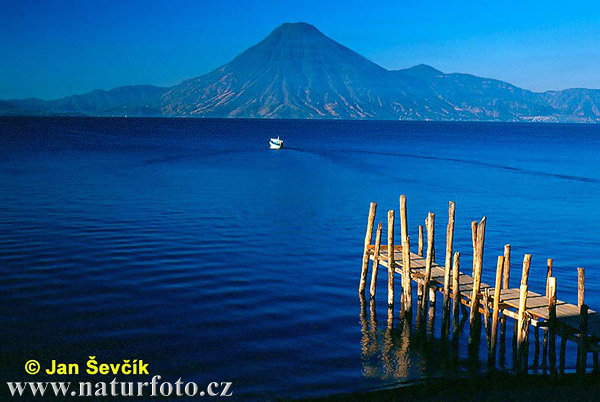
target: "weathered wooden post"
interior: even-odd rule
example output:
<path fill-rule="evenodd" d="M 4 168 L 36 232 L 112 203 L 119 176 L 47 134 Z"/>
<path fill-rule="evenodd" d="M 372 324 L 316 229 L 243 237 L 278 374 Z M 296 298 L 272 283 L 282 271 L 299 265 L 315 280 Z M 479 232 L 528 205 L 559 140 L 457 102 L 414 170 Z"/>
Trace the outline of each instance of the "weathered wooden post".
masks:
<path fill-rule="evenodd" d="M 388 229 L 387 233 L 388 239 L 387 249 L 388 253 L 387 263 L 388 267 L 388 307 L 393 309 L 394 301 L 394 270 L 395 266 L 394 259 L 394 227 L 395 215 L 394 210 L 388 210 Z"/>
<path fill-rule="evenodd" d="M 435 309 L 436 297 L 437 293 L 436 292 L 436 286 L 430 286 L 429 291 L 429 300 L 430 308 L 432 305 Z"/>
<path fill-rule="evenodd" d="M 517 351 L 519 358 L 519 367 L 521 364 L 521 359 L 524 353 L 523 350 L 525 342 L 524 335 L 525 316 L 526 304 L 528 292 L 528 288 L 527 284 L 521 284 L 520 289 L 520 294 L 518 314 L 517 333 Z"/>
<path fill-rule="evenodd" d="M 364 294 L 366 283 L 369 259 L 369 247 L 371 243 L 373 227 L 374 223 L 377 205 L 375 202 L 371 202 L 369 212 L 367 227 L 364 243 L 364 248 L 360 281 L 359 288 L 359 293 Z"/>
<path fill-rule="evenodd" d="M 583 268 L 577 268 L 578 274 L 578 306 L 581 307 L 584 303 L 585 281 L 585 269 Z"/>
<path fill-rule="evenodd" d="M 547 268 L 546 291 L 546 297 L 549 297 L 549 283 L 552 276 L 553 261 L 550 257 L 547 260 Z M 543 340 L 542 347 L 543 355 L 542 360 L 544 366 L 546 363 L 546 358 L 547 354 L 548 342 L 549 330 L 543 332 Z M 537 327 L 536 330 L 537 332 Z"/>
<path fill-rule="evenodd" d="M 559 371 L 559 377 L 563 377 L 565 369 L 566 353 L 566 345 L 568 337 L 567 329 L 563 327 L 562 329 L 561 327 L 561 331 L 560 338 L 561 336 L 560 350 Z"/>
<path fill-rule="evenodd" d="M 423 296 L 425 300 L 429 292 L 431 276 L 431 271 L 433 260 L 434 234 L 434 225 L 435 215 L 431 212 L 429 212 L 427 220 L 427 251 L 425 271 L 424 286 Z M 423 304 L 426 305 L 426 303 Z"/>
<path fill-rule="evenodd" d="M 587 305 L 583 304 L 580 307 L 580 333 L 578 349 L 579 357 L 578 355 L 579 364 L 577 370 L 581 378 L 586 374 L 587 346 L 588 322 L 588 311 L 589 309 Z"/>
<path fill-rule="evenodd" d="M 499 313 L 499 309 L 501 285 L 504 263 L 504 256 L 498 256 L 497 263 L 496 279 L 495 283 L 493 301 L 493 312 L 491 334 L 491 343 L 490 341 L 491 356 L 490 361 L 491 359 L 492 364 L 495 363 L 496 353 L 496 346 L 498 323 Z"/>
<path fill-rule="evenodd" d="M 406 196 L 401 194 L 399 198 L 400 212 L 401 234 L 401 240 L 403 243 L 404 239 L 408 236 L 408 226 L 407 217 Z"/>
<path fill-rule="evenodd" d="M 548 281 L 548 303 L 549 313 L 548 332 L 549 344 L 548 348 L 549 352 L 549 359 L 550 371 L 554 376 L 556 373 L 556 303 L 556 278 L 550 277 Z"/>
<path fill-rule="evenodd" d="M 417 307 L 418 310 L 424 310 L 425 303 L 427 302 L 427 296 L 425 292 L 425 276 L 424 273 L 422 277 L 416 279 L 417 285 L 418 306 Z M 429 213 L 424 221 L 424 227 L 426 231 L 429 227 L 428 225 Z M 418 318 L 422 316 L 423 311 L 419 311 Z"/>
<path fill-rule="evenodd" d="M 370 297 L 373 298 L 375 297 L 376 289 L 376 283 L 377 279 L 378 269 L 380 254 L 380 250 L 382 230 L 382 222 L 379 222 L 376 233 L 376 238 L 375 243 L 373 263 L 372 274 L 370 288 Z"/>
<path fill-rule="evenodd" d="M 517 343 L 519 347 L 521 346 L 523 341 L 522 337 L 524 313 L 526 308 L 526 302 L 528 293 L 527 288 L 529 272 L 531 260 L 531 254 L 525 254 L 523 262 L 522 276 L 520 290 L 520 296 L 518 316 Z"/>
<path fill-rule="evenodd" d="M 402 308 L 405 314 L 412 314 L 412 284 L 411 273 L 410 250 L 410 246 L 408 234 L 407 208 L 406 203 L 406 196 L 401 194 L 400 199 L 401 229 L 402 241 L 403 270 L 402 279 L 403 291 L 402 298 L 403 304 Z"/>
<path fill-rule="evenodd" d="M 531 261 L 532 256 L 530 255 L 532 254 L 525 254 L 523 264 L 522 277 L 521 281 L 521 285 L 525 284 L 526 286 L 528 283 L 528 279 Z"/>
<path fill-rule="evenodd" d="M 423 257 L 423 225 L 419 225 L 418 228 L 418 255 L 419 257 Z"/>
<path fill-rule="evenodd" d="M 549 295 L 549 285 L 550 279 L 553 275 L 553 260 L 550 258 L 548 258 L 547 261 L 547 270 L 546 289 L 546 297 L 550 296 Z"/>
<path fill-rule="evenodd" d="M 433 287 L 431 288 L 430 289 L 430 302 L 428 312 L 428 316 L 427 329 L 430 338 L 434 338 L 435 311 L 435 299 L 431 299 L 431 293 L 432 291 L 435 295 L 435 288 Z"/>
<path fill-rule="evenodd" d="M 586 349 L 586 343 L 588 320 L 588 307 L 584 304 L 585 300 L 585 268 L 577 268 L 578 274 L 578 306 L 580 310 L 580 333 L 577 351 L 578 355 L 577 364 L 577 371 L 581 377 L 585 372 L 587 352 Z"/>
<path fill-rule="evenodd" d="M 510 269 L 510 258 L 511 246 L 512 245 L 508 244 L 504 246 L 504 261 L 503 276 L 503 280 L 502 289 L 509 289 Z M 507 317 L 503 315 L 501 318 L 500 337 L 501 341 L 501 345 L 505 345 L 506 333 L 506 325 Z"/>
<path fill-rule="evenodd" d="M 517 343 L 518 347 L 518 352 L 522 348 L 529 346 L 529 340 L 528 336 L 529 332 L 529 328 L 524 329 L 523 325 L 529 325 L 527 324 L 530 320 L 527 320 L 527 323 L 520 321 L 528 317 L 522 316 L 524 317 L 518 316 L 520 317 L 518 327 Z M 521 285 L 528 285 L 528 280 L 530 268 L 531 260 L 531 254 L 525 254 L 524 257 L 522 272 Z M 522 357 L 528 357 L 528 348 L 525 352 L 519 355 Z M 525 297 L 525 302 L 524 309 L 526 309 L 526 300 L 528 296 L 528 292 L 526 288 Z M 527 362 L 524 363 L 527 365 Z"/>
<path fill-rule="evenodd" d="M 459 323 L 459 312 L 461 303 L 460 286 L 460 273 L 459 269 L 460 261 L 460 255 L 459 251 L 454 253 L 453 264 L 452 276 L 453 282 L 453 289 L 452 293 L 453 297 L 453 338 L 455 337 L 458 331 Z"/>
<path fill-rule="evenodd" d="M 510 269 L 510 262 L 511 246 L 512 245 L 508 244 L 504 246 L 504 261 L 503 282 L 503 289 L 509 289 Z"/>
<path fill-rule="evenodd" d="M 522 335 L 521 333 L 522 342 L 521 346 L 518 351 L 518 370 L 527 374 L 528 368 L 529 339 L 529 329 L 531 318 L 530 314 L 526 311 L 523 318 Z"/>
<path fill-rule="evenodd" d="M 402 277 L 404 289 L 402 298 L 403 302 L 403 311 L 405 315 L 405 318 L 409 319 L 412 314 L 412 285 L 410 251 L 410 239 L 407 235 L 404 245 L 402 249 L 403 263 L 403 272 Z"/>
<path fill-rule="evenodd" d="M 435 242 L 433 243 L 432 252 L 432 263 L 435 263 L 436 261 L 436 257 Z"/>
<path fill-rule="evenodd" d="M 477 221 L 473 221 L 471 222 L 472 236 L 473 253 L 474 259 L 476 254 L 477 240 L 477 233 L 478 223 Z"/>
<path fill-rule="evenodd" d="M 531 260 L 531 254 L 526 254 L 524 257 L 520 290 L 519 308 L 518 312 L 517 335 L 517 349 L 520 363 L 523 357 L 526 356 L 526 352 L 523 350 L 526 346 L 527 340 L 525 337 L 528 332 L 528 328 L 523 327 L 528 324 L 528 320 L 526 323 L 526 317 L 525 315 L 528 292 L 528 279 Z"/>
<path fill-rule="evenodd" d="M 452 268 L 453 242 L 455 214 L 455 203 L 451 201 L 449 203 L 449 214 L 446 237 L 445 273 L 444 276 L 443 299 L 443 321 L 442 329 L 447 331 L 449 321 L 448 319 L 450 307 L 450 275 Z"/>
<path fill-rule="evenodd" d="M 484 327 L 486 335 L 486 342 L 488 353 L 488 358 L 489 356 L 491 341 L 490 317 L 489 298 L 489 287 L 483 290 L 482 300 Z"/>
<path fill-rule="evenodd" d="M 473 232 L 477 235 L 475 242 L 475 249 L 473 261 L 473 285 L 470 309 L 470 327 L 469 344 L 473 344 L 477 335 L 475 329 L 475 323 L 476 315 L 479 314 L 479 298 L 481 279 L 481 275 L 483 259 L 484 244 L 485 238 L 486 217 L 484 216 Z"/>
<path fill-rule="evenodd" d="M 473 254 L 472 264 L 473 268 L 473 272 L 472 276 L 473 280 L 472 295 L 470 305 L 470 309 L 469 322 L 471 330 L 470 329 L 469 345 L 471 342 L 471 334 L 473 331 L 473 326 L 475 317 L 474 303 L 478 306 L 478 302 L 479 286 L 477 286 L 477 290 L 475 290 L 476 286 L 477 278 L 477 239 L 478 221 L 471 221 L 472 236 Z"/>

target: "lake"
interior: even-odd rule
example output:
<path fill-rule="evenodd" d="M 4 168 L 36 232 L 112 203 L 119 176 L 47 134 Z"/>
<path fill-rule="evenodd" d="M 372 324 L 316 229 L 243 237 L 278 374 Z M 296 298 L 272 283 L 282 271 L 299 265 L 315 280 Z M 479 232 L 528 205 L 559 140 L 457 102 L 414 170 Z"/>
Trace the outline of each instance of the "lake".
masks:
<path fill-rule="evenodd" d="M 369 201 L 378 202 L 377 221 L 384 220 L 388 209 L 398 210 L 398 195 L 407 195 L 410 236 L 414 239 L 429 210 L 436 213 L 437 261 L 443 261 L 448 200 L 456 201 L 455 251 L 461 251 L 461 271 L 470 272 L 471 222 L 487 215 L 483 281 L 493 284 L 496 258 L 508 242 L 512 245 L 512 285 L 517 286 L 524 253 L 533 253 L 529 290 L 545 292 L 546 258 L 553 258 L 559 299 L 577 303 L 577 267 L 586 267 L 586 302 L 593 309 L 600 309 L 600 212 L 600 126 L 589 125 L 477 123 L 89 118 L 0 118 L 0 315 L 2 319 L 0 370 L 5 381 L 24 381 L 23 365 L 28 359 L 86 362 L 89 355 L 106 363 L 138 358 L 150 363 L 149 371 L 171 381 L 231 381 L 234 395 L 242 399 L 315 396 L 372 389 L 428 377 L 458 375 L 486 369 L 483 341 L 480 366 L 466 365 L 466 347 L 459 347 L 458 361 L 450 362 L 440 351 L 438 322 L 428 343 L 406 331 L 387 332 L 386 275 L 381 271 L 374 313 L 360 302 L 357 291 Z M 278 151 L 268 150 L 268 138 L 279 134 L 287 147 Z M 512 368 L 510 342 L 507 343 L 506 369 Z M 568 354 L 567 367 L 575 368 L 574 353 Z"/>

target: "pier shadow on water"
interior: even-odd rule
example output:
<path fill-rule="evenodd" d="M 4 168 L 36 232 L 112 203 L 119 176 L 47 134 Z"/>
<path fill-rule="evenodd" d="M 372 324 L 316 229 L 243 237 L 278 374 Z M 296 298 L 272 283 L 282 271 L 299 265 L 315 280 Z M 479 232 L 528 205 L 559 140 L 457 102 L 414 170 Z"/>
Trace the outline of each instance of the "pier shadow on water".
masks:
<path fill-rule="evenodd" d="M 415 378 L 423 379 L 434 378 L 466 378 L 494 373 L 524 376 L 531 374 L 546 375 L 556 378 L 559 368 L 559 359 L 557 355 L 554 366 L 550 364 L 548 352 L 548 340 L 543 330 L 536 331 L 532 327 L 529 343 L 523 356 L 518 356 L 515 326 L 513 320 L 501 321 L 498 329 L 499 337 L 495 360 L 490 359 L 488 352 L 488 339 L 482 317 L 478 313 L 474 325 L 474 335 L 469 343 L 470 332 L 468 310 L 462 308 L 459 317 L 442 317 L 442 302 L 438 300 L 424 303 L 420 297 L 411 316 L 390 308 L 384 303 L 359 295 L 358 306 L 361 337 L 361 357 L 364 377 L 381 380 L 383 388 L 412 384 Z M 568 342 L 564 352 L 567 357 L 564 373 L 574 373 L 573 364 L 569 356 L 576 356 L 576 346 Z M 520 360 L 526 371 L 518 370 Z M 557 337 L 557 354 L 560 341 Z"/>

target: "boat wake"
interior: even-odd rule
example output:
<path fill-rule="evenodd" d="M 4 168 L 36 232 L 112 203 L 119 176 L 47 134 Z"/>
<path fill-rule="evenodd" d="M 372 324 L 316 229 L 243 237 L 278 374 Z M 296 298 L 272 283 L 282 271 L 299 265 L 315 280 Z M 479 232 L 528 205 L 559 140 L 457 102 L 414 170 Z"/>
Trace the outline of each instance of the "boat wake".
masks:
<path fill-rule="evenodd" d="M 506 165 L 474 160 L 457 158 L 401 153 L 376 151 L 358 150 L 336 150 L 335 154 L 338 155 L 342 153 L 349 155 L 354 154 L 369 154 L 374 155 L 429 160 L 445 161 L 466 164 L 511 171 L 524 174 L 556 178 L 564 180 L 576 181 L 590 183 L 600 183 L 599 179 L 589 177 L 554 173 L 523 168 Z M 301 151 L 323 156 L 330 157 L 334 155 L 333 153 L 329 152 L 314 150 L 305 150 L 295 149 Z"/>

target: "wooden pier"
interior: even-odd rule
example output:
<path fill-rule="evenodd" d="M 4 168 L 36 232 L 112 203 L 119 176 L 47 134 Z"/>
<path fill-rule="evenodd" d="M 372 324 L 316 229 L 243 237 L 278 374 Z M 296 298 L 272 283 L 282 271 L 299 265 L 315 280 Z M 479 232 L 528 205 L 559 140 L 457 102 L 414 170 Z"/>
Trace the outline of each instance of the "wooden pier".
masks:
<path fill-rule="evenodd" d="M 485 329 L 488 348 L 488 361 L 495 362 L 498 331 L 504 336 L 507 318 L 515 320 L 515 331 L 518 371 L 527 371 L 530 327 L 534 329 L 536 356 L 539 352 L 539 330 L 544 331 L 543 354 L 548 356 L 550 372 L 557 375 L 563 375 L 565 366 L 566 342 L 570 340 L 577 343 L 577 372 L 582 375 L 587 372 L 587 353 L 593 353 L 593 373 L 599 373 L 598 353 L 600 349 L 600 315 L 584 304 L 584 268 L 577 269 L 578 291 L 578 304 L 571 304 L 557 299 L 557 282 L 553 274 L 553 259 L 547 259 L 546 287 L 539 294 L 528 288 L 529 269 L 532 257 L 530 253 L 523 256 L 520 284 L 511 286 L 511 247 L 507 243 L 497 260 L 495 284 L 491 285 L 481 282 L 486 223 L 486 218 L 471 223 L 473 266 L 469 273 L 460 272 L 460 254 L 453 249 L 455 210 L 454 202 L 449 203 L 444 265 L 435 263 L 435 251 L 434 214 L 430 212 L 425 220 L 426 236 L 426 255 L 423 257 L 424 245 L 423 226 L 418 226 L 418 245 L 416 253 L 411 252 L 408 231 L 406 196 L 400 196 L 400 242 L 394 237 L 395 211 L 389 210 L 387 216 L 387 244 L 381 244 L 383 225 L 381 221 L 377 226 L 374 245 L 372 241 L 377 204 L 371 202 L 365 239 L 359 289 L 360 294 L 364 298 L 369 262 L 373 260 L 369 296 L 375 299 L 378 270 L 383 267 L 388 271 L 387 299 L 389 311 L 388 316 L 393 313 L 397 299 L 395 292 L 400 291 L 400 311 L 402 316 L 409 319 L 413 315 L 412 282 L 417 286 L 417 317 L 426 315 L 427 305 L 435 305 L 436 293 L 443 294 L 442 336 L 446 337 L 455 332 L 461 310 L 464 318 L 468 315 L 470 326 L 469 345 L 479 341 L 482 321 Z M 556 336 L 560 337 L 560 363 L 556 370 Z M 394 285 L 395 274 L 401 275 L 401 286 Z M 450 332 L 451 315 L 454 326 Z"/>

